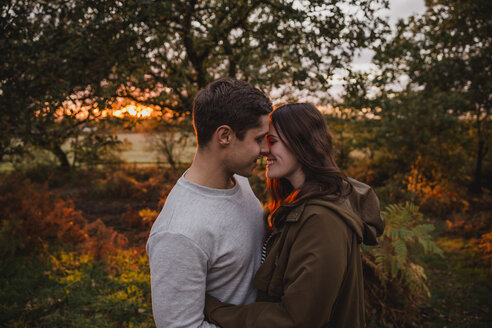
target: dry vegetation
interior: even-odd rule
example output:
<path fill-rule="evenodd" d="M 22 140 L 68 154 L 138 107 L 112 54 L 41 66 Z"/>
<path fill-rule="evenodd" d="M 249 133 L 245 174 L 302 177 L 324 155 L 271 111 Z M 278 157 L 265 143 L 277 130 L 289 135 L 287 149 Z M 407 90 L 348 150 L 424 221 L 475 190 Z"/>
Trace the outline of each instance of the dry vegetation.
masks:
<path fill-rule="evenodd" d="M 2 256 L 6 259 L 1 265 L 2 285 L 0 296 L 1 322 L 10 326 L 55 327 L 78 326 L 85 327 L 108 326 L 152 327 L 148 264 L 145 252 L 145 244 L 150 228 L 172 187 L 184 170 L 125 167 L 106 169 L 63 171 L 38 166 L 33 169 L 2 174 L 1 180 L 0 213 L 1 218 L 0 239 Z M 467 199 L 443 178 L 429 180 L 415 166 L 406 176 L 377 188 L 382 200 L 387 226 L 379 247 L 363 247 L 366 288 L 366 304 L 369 327 L 403 327 L 412 326 L 435 327 L 487 327 L 490 321 L 491 234 L 491 196 L 487 192 L 481 197 Z M 261 169 L 250 180 L 255 192 L 262 201 L 266 201 L 263 173 Z M 374 167 L 361 165 L 348 170 L 362 180 L 361 168 L 367 169 L 366 180 L 376 179 L 378 173 Z M 455 293 L 465 299 L 460 302 L 452 301 Z"/>

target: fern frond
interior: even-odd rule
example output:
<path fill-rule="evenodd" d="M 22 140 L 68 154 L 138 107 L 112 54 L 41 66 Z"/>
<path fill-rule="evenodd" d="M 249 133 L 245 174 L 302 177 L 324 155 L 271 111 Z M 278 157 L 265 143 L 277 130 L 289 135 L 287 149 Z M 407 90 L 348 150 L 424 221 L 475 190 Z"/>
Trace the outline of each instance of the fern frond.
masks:
<path fill-rule="evenodd" d="M 422 235 L 417 238 L 419 244 L 421 245 L 423 249 L 425 254 L 436 254 L 442 257 L 444 257 L 444 253 L 443 252 L 432 240 L 430 235 Z"/>
<path fill-rule="evenodd" d="M 397 240 L 393 242 L 394 251 L 395 251 L 396 260 L 399 264 L 403 264 L 405 261 L 407 257 L 408 250 L 406 244 L 403 240 Z"/>
<path fill-rule="evenodd" d="M 409 202 L 402 204 L 392 204 L 387 206 L 382 213 L 386 220 L 386 228 L 380 246 L 368 251 L 374 255 L 374 262 L 383 285 L 390 284 L 396 280 L 399 284 L 403 283 L 408 288 L 421 296 L 430 295 L 429 290 L 426 284 L 426 276 L 423 268 L 412 261 L 415 256 L 411 256 L 421 248 L 416 246 L 421 246 L 423 250 L 425 254 L 437 254 L 442 256 L 442 251 L 432 240 L 431 232 L 436 228 L 431 224 L 423 223 L 425 219 L 417 206 Z M 387 282 L 382 280 L 387 278 Z"/>
<path fill-rule="evenodd" d="M 435 228 L 433 224 L 421 224 L 412 228 L 412 232 L 417 235 L 425 235 L 435 230 Z"/>

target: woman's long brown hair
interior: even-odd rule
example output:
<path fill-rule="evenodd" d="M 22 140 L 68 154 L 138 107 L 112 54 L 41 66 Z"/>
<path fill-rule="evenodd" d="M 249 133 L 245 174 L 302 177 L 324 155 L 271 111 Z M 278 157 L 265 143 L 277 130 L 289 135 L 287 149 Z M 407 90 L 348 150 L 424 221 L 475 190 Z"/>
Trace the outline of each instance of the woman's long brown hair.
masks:
<path fill-rule="evenodd" d="M 268 207 L 270 214 L 268 218 L 270 228 L 282 226 L 285 216 L 290 207 L 307 198 L 318 196 L 331 195 L 335 201 L 350 194 L 353 189 L 347 178 L 339 169 L 334 161 L 332 139 L 323 115 L 315 106 L 305 103 L 283 105 L 275 109 L 270 115 L 270 121 L 282 141 L 295 156 L 301 165 L 302 170 L 305 175 L 305 181 L 299 190 L 295 190 L 286 178 L 272 179 L 267 178 L 267 188 L 271 197 Z"/>

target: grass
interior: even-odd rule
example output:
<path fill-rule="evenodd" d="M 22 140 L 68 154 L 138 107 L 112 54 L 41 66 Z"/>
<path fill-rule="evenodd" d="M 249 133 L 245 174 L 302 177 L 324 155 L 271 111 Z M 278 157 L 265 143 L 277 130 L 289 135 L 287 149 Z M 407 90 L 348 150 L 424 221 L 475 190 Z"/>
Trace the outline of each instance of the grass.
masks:
<path fill-rule="evenodd" d="M 133 250 L 120 250 L 104 260 L 97 260 L 89 254 L 59 250 L 44 251 L 30 256 L 20 256 L 3 262 L 0 268 L 1 281 L 0 286 L 0 322 L 2 326 L 19 327 L 153 327 L 154 323 L 152 318 L 150 296 L 150 278 L 146 255 Z"/>
<path fill-rule="evenodd" d="M 445 258 L 431 257 L 426 258 L 427 274 L 432 295 L 430 306 L 426 311 L 428 317 L 425 321 L 424 328 L 465 328 L 469 327 L 480 328 L 492 327 L 492 284 L 489 269 L 482 261 L 477 252 L 467 239 L 459 237 L 442 234 L 436 241 L 445 254 Z"/>

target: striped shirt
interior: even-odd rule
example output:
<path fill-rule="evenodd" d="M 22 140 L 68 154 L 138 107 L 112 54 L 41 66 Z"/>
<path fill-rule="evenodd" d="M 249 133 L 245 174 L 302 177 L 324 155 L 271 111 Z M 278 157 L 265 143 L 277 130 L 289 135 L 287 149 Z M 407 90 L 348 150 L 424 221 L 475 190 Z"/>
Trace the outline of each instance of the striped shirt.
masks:
<path fill-rule="evenodd" d="M 270 240 L 273 234 L 274 233 L 270 233 L 263 244 L 261 252 L 261 264 L 265 261 L 267 254 L 267 247 L 268 243 Z"/>

